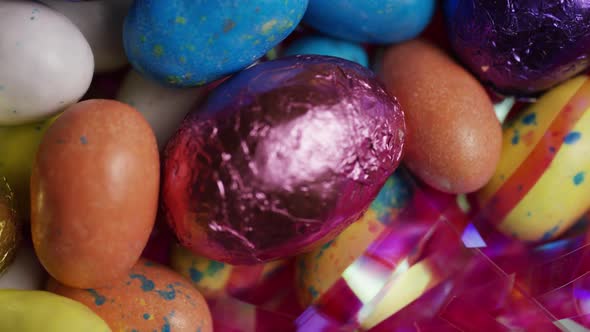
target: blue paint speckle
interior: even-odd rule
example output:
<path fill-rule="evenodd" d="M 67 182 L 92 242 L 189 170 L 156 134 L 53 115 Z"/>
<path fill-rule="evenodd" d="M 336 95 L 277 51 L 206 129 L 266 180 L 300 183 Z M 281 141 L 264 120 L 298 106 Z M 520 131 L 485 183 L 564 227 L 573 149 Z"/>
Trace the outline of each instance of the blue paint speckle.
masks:
<path fill-rule="evenodd" d="M 578 172 L 575 176 L 574 174 L 573 181 L 574 185 L 578 186 L 584 182 L 585 178 L 585 172 Z"/>
<path fill-rule="evenodd" d="M 324 254 L 325 250 L 326 250 L 331 246 L 334 241 L 335 240 L 331 240 L 320 247 L 320 249 L 315 258 L 318 259 Z"/>
<path fill-rule="evenodd" d="M 550 147 L 549 148 L 549 152 L 551 153 L 555 153 L 556 152 L 556 148 L 552 146 Z"/>
<path fill-rule="evenodd" d="M 209 263 L 208 268 L 207 266 L 206 274 L 210 276 L 214 276 L 217 272 L 221 271 L 225 266 L 225 264 L 224 263 L 212 260 Z"/>
<path fill-rule="evenodd" d="M 579 141 L 581 137 L 581 133 L 579 132 L 574 132 L 570 132 L 570 133 L 564 137 L 564 143 L 569 145 L 574 144 L 578 141 Z"/>
<path fill-rule="evenodd" d="M 556 234 L 559 229 L 559 226 L 561 225 L 558 224 L 543 234 L 543 235 L 540 241 L 545 241 L 549 240 Z"/>
<path fill-rule="evenodd" d="M 81 144 L 85 145 L 88 144 L 88 141 L 86 136 L 81 136 L 80 139 Z"/>
<path fill-rule="evenodd" d="M 103 305 L 106 301 L 106 298 L 98 293 L 95 289 L 88 289 L 87 292 L 88 292 L 93 296 L 95 305 L 99 306 Z"/>
<path fill-rule="evenodd" d="M 173 300 L 175 297 L 176 293 L 174 288 L 172 285 L 168 285 L 167 288 L 171 290 L 168 291 L 162 290 L 157 291 L 158 294 L 164 299 L 168 301 Z"/>
<path fill-rule="evenodd" d="M 144 312 L 143 317 L 145 320 L 150 320 L 148 319 L 152 316 L 150 314 L 146 313 L 145 314 Z"/>
<path fill-rule="evenodd" d="M 518 130 L 516 130 L 515 129 L 514 134 L 511 141 L 512 145 L 517 145 L 520 141 L 520 135 Z"/>
<path fill-rule="evenodd" d="M 164 317 L 164 322 L 165 322 L 163 326 L 162 327 L 161 332 L 170 332 L 171 330 L 170 324 L 168 318 L 166 317 Z"/>
<path fill-rule="evenodd" d="M 192 281 L 195 282 L 199 282 L 201 281 L 203 277 L 203 273 L 200 271 L 192 267 L 189 270 L 189 274 Z"/>
<path fill-rule="evenodd" d="M 528 114 L 522 118 L 522 123 L 526 125 L 535 125 L 537 124 L 536 119 L 536 113 L 531 113 L 529 114 Z"/>
<path fill-rule="evenodd" d="M 527 212 L 527 217 L 531 217 L 532 216 L 532 212 L 530 211 Z"/>
<path fill-rule="evenodd" d="M 313 299 L 315 299 L 319 296 L 319 292 L 312 286 L 310 286 L 309 285 L 308 290 Z"/>
<path fill-rule="evenodd" d="M 145 276 L 138 274 L 133 274 L 129 276 L 132 279 L 137 279 L 141 281 L 141 289 L 146 292 L 149 291 L 153 290 L 155 286 L 152 280 L 147 279 Z"/>

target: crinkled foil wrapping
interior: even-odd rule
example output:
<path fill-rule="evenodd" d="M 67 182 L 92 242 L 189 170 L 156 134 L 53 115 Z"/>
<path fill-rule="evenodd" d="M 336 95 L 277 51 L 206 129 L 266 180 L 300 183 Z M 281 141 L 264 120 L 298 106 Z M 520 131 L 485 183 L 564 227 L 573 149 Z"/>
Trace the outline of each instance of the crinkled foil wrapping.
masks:
<path fill-rule="evenodd" d="M 14 196 L 12 191 L 4 177 L 0 177 L 0 275 L 7 269 L 14 259 L 20 239 L 20 224 L 14 208 Z"/>
<path fill-rule="evenodd" d="M 204 104 L 186 119 L 167 147 L 164 166 L 163 203 L 167 218 L 181 243 L 195 252 L 216 260 L 237 264 L 251 264 L 293 255 L 329 240 L 362 215 L 399 163 L 404 145 L 405 127 L 403 113 L 394 98 L 390 97 L 370 71 L 354 63 L 335 58 L 319 56 L 294 56 L 260 64 L 237 75 L 216 89 Z"/>
<path fill-rule="evenodd" d="M 587 69 L 590 64 L 590 2 L 586 0 L 448 0 L 447 16 L 452 46 L 459 57 L 482 81 L 503 94 L 530 95 L 545 90 Z"/>

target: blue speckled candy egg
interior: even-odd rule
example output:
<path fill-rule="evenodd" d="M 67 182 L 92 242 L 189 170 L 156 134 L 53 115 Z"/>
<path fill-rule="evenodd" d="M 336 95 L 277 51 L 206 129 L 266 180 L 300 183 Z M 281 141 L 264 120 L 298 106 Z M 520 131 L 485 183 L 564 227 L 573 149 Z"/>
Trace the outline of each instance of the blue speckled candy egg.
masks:
<path fill-rule="evenodd" d="M 337 57 L 358 63 L 368 68 L 368 57 L 367 53 L 363 47 L 356 43 L 344 40 L 322 36 L 307 36 L 298 39 L 288 46 L 284 53 L 285 56 L 294 55 L 321 55 Z"/>
<path fill-rule="evenodd" d="M 164 84 L 181 87 L 197 86 L 205 84 L 242 69 L 253 63 L 289 35 L 299 23 L 307 7 L 308 0 L 253 0 L 249 1 L 209 0 L 136 0 L 126 18 L 123 35 L 125 51 L 132 65 L 141 73 Z"/>
<path fill-rule="evenodd" d="M 364 42 L 381 44 L 396 43 L 414 38 L 422 32 L 431 20 L 435 7 L 435 0 L 311 0 L 303 21 L 307 24 L 326 34 L 337 37 L 359 42 Z"/>

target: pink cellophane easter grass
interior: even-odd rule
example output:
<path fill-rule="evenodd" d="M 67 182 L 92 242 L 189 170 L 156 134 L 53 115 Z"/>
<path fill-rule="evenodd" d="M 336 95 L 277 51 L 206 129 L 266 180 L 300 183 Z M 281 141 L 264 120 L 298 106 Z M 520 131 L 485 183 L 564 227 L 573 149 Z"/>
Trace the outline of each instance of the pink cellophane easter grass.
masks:
<path fill-rule="evenodd" d="M 590 327 L 590 246 L 585 244 L 584 223 L 556 241 L 535 246 L 525 245 L 471 220 L 476 220 L 462 211 L 454 197 L 434 192 L 415 183 L 412 202 L 342 275 L 340 279 L 309 308 L 297 308 L 293 284 L 294 273 L 291 265 L 249 294 L 209 300 L 215 323 L 215 330 L 225 332 L 282 331 L 367 331 L 375 332 L 396 331 L 478 332 L 483 331 L 559 331 L 568 326 Z M 432 277 L 421 296 L 369 329 L 362 322 L 377 309 L 377 305 L 406 273 L 417 264 L 424 265 Z M 360 290 L 358 285 L 368 285 L 372 286 Z"/>

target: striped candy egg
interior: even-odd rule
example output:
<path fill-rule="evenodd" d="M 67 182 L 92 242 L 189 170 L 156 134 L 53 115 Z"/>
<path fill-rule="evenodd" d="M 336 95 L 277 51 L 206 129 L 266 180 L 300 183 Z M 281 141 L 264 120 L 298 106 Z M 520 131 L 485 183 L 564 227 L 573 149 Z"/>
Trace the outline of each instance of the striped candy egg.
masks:
<path fill-rule="evenodd" d="M 501 232 L 525 241 L 546 241 L 562 234 L 590 207 L 590 186 L 585 179 L 590 171 L 590 111 L 590 81 L 588 76 L 580 76 L 562 84 L 548 92 L 529 108 L 504 127 L 502 157 L 494 175 L 487 185 L 475 195 L 481 207 L 481 217 L 496 225 Z"/>
<path fill-rule="evenodd" d="M 387 181 L 376 198 L 362 218 L 351 225 L 335 239 L 311 252 L 298 257 L 296 272 L 296 281 L 298 298 L 302 305 L 307 306 L 316 300 L 338 280 L 347 267 L 357 259 L 363 252 L 386 228 L 388 223 L 394 219 L 411 198 L 411 190 L 409 184 L 398 170 Z"/>
<path fill-rule="evenodd" d="M 172 252 L 171 259 L 171 265 L 173 269 L 187 278 L 192 281 L 193 285 L 207 298 L 216 298 L 225 295 L 240 295 L 253 289 L 261 284 L 281 269 L 287 265 L 287 261 L 281 260 L 263 264 L 236 266 L 208 259 L 204 257 L 195 255 L 185 248 L 179 245 L 175 245 Z"/>

